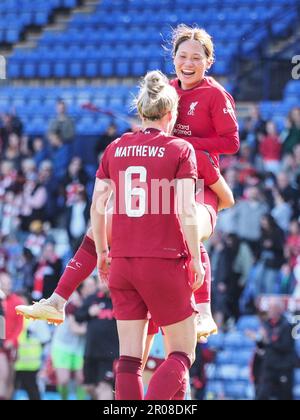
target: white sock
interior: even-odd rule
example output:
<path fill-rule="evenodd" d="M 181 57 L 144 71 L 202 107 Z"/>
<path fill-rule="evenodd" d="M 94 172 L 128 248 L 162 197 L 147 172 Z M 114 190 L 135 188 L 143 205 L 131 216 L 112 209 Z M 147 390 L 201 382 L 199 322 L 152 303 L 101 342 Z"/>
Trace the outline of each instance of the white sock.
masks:
<path fill-rule="evenodd" d="M 67 301 L 59 295 L 55 293 L 48 299 L 47 298 L 47 303 L 56 308 L 56 309 L 60 311 L 64 310 L 65 306 L 67 303 Z"/>
<path fill-rule="evenodd" d="M 207 303 L 197 304 L 196 306 L 198 310 L 200 315 L 206 315 L 212 317 L 211 307 L 211 303 L 209 302 Z"/>

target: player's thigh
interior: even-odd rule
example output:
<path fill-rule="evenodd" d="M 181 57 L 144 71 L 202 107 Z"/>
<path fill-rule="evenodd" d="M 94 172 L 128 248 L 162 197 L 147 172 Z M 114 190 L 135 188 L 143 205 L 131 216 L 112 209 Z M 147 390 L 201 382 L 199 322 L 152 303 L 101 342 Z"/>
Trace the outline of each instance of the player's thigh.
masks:
<path fill-rule="evenodd" d="M 113 258 L 110 271 L 109 286 L 114 310 L 114 314 L 117 321 L 125 321 L 148 320 L 148 309 L 133 280 L 135 269 L 132 260 L 134 259 L 126 258 Z"/>
<path fill-rule="evenodd" d="M 128 356 L 142 359 L 144 354 L 147 335 L 148 326 L 148 322 L 145 318 L 144 320 L 117 321 L 118 332 L 119 336 L 120 354 L 122 356 Z"/>
<path fill-rule="evenodd" d="M 146 305 L 151 315 L 152 319 L 157 326 L 162 326 L 175 324 L 191 316 L 195 311 L 192 299 L 193 294 L 190 284 L 190 276 L 188 262 L 185 258 L 173 259 L 150 259 L 142 258 L 136 260 L 135 264 L 136 282 L 136 288 Z"/>
<path fill-rule="evenodd" d="M 201 241 L 205 241 L 205 240 L 209 239 L 213 232 L 212 222 L 211 215 L 207 207 L 201 204 L 197 203 L 197 216 L 200 233 Z"/>

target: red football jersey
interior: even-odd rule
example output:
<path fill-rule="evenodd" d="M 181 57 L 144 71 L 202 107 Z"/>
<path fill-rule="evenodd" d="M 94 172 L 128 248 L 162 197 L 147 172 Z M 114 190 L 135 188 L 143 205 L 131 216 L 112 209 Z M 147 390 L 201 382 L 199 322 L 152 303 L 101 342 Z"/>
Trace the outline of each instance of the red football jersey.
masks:
<path fill-rule="evenodd" d="M 191 178 L 197 181 L 197 163 L 193 147 L 185 141 L 174 137 L 169 137 L 158 130 L 150 129 L 134 133 L 126 134 L 111 144 L 106 150 L 96 176 L 100 179 L 111 179 L 115 187 L 115 196 L 112 236 L 111 254 L 113 258 L 122 257 L 177 258 L 188 255 L 178 216 L 175 210 L 175 188 L 169 188 L 169 183 L 177 179 Z M 162 188 L 159 184 L 165 184 Z"/>
<path fill-rule="evenodd" d="M 219 154 L 233 154 L 237 152 L 239 148 L 238 124 L 235 112 L 235 103 L 232 97 L 220 84 L 210 77 L 205 77 L 202 82 L 194 88 L 189 90 L 185 90 L 181 89 L 179 79 L 174 80 L 170 83 L 176 90 L 180 98 L 179 109 L 179 116 L 174 131 L 174 135 L 187 140 L 197 149 L 203 150 L 213 154 L 217 163 Z"/>

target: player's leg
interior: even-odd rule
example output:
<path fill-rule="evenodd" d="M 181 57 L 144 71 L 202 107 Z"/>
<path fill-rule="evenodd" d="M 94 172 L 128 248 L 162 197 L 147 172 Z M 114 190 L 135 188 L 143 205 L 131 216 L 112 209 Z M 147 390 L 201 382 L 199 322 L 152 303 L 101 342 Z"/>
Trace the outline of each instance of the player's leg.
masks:
<path fill-rule="evenodd" d="M 150 260 L 152 259 L 140 258 L 135 265 L 136 288 L 139 294 L 142 298 L 152 316 L 154 323 L 160 326 L 168 326 L 163 328 L 165 332 L 169 331 L 169 325 L 171 333 L 177 335 L 173 343 L 170 339 L 168 341 L 171 352 L 153 376 L 150 382 L 147 394 L 146 399 L 171 400 L 181 387 L 191 365 L 196 345 L 196 326 L 195 324 L 196 312 L 192 297 L 192 292 L 189 281 L 188 262 L 184 259 L 178 259 L 172 260 L 160 259 Z M 170 328 L 175 325 L 174 330 Z"/>
<path fill-rule="evenodd" d="M 64 272 L 59 281 L 57 288 L 50 298 L 41 301 L 30 306 L 21 305 L 16 308 L 17 313 L 26 317 L 34 319 L 46 320 L 57 325 L 64 321 L 64 309 L 68 300 L 78 287 L 92 274 L 96 267 L 97 263 L 97 254 L 96 252 L 92 229 L 88 229 L 86 236 L 84 238 L 82 243 L 77 252 L 69 262 Z M 107 217 L 107 236 L 110 244 L 111 238 L 112 220 L 113 210 L 109 209 Z"/>
<path fill-rule="evenodd" d="M 211 215 L 206 206 L 199 203 L 197 203 L 197 212 L 198 222 L 200 234 L 201 242 L 203 242 L 207 240 L 211 237 L 213 233 L 213 229 Z"/>
<path fill-rule="evenodd" d="M 194 293 L 199 314 L 197 318 L 197 331 L 198 341 L 205 341 L 209 336 L 217 333 L 218 329 L 211 312 L 211 281 L 212 281 L 210 260 L 207 252 L 204 246 L 201 243 L 201 257 L 203 265 L 205 266 L 206 274 L 202 287 Z M 210 237 L 213 233 L 216 220 L 216 216 L 208 210 L 208 207 L 198 203 L 197 210 L 198 208 L 198 218 L 200 225 L 200 231 L 201 241 L 202 241 Z"/>
<path fill-rule="evenodd" d="M 201 249 L 201 260 L 205 267 L 205 278 L 203 286 L 198 290 L 194 293 L 197 309 L 199 313 L 197 317 L 197 336 L 199 342 L 204 342 L 210 336 L 218 333 L 218 328 L 213 318 L 211 308 L 211 290 L 212 276 L 210 259 L 208 254 L 204 246 L 202 244 Z"/>
<path fill-rule="evenodd" d="M 148 309 L 143 299 L 133 284 L 136 270 L 136 267 L 133 262 L 133 258 L 128 259 L 124 258 L 116 258 L 112 260 L 109 286 L 114 309 L 115 317 L 117 321 L 119 340 L 119 351 L 120 357 L 117 363 L 116 374 L 116 400 L 143 400 L 144 394 L 142 375 L 142 359 L 144 354 L 148 329 Z"/>
<path fill-rule="evenodd" d="M 116 400 L 142 400 L 144 397 L 144 391 L 142 377 L 142 359 L 144 354 L 146 342 L 148 323 L 147 319 L 142 320 L 128 321 L 117 321 L 120 346 L 120 358 L 117 365 L 116 378 Z"/>
<path fill-rule="evenodd" d="M 179 323 L 163 327 L 169 351 L 168 359 L 159 367 L 151 379 L 146 397 L 146 400 L 172 400 L 180 391 L 181 397 L 185 392 L 185 387 L 187 384 L 187 376 L 190 368 L 194 362 L 195 358 L 196 338 L 196 314 L 194 314 Z"/>

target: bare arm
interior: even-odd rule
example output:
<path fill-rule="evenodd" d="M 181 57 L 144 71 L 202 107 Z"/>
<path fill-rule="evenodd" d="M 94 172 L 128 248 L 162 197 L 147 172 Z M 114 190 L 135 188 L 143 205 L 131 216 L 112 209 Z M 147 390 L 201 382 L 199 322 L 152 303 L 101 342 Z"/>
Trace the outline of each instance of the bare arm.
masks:
<path fill-rule="evenodd" d="M 232 192 L 230 188 L 224 178 L 224 177 L 221 176 L 219 180 L 214 184 L 210 186 L 211 190 L 215 192 L 219 199 L 219 211 L 233 207 L 235 204 L 235 200 Z"/>
<path fill-rule="evenodd" d="M 107 258 L 108 252 L 107 224 L 107 214 L 106 214 L 109 201 L 113 191 L 110 183 L 97 179 L 95 185 L 92 204 L 91 209 L 91 225 L 97 253 L 98 257 L 98 262 L 102 265 L 100 261 L 104 262 L 103 258 Z"/>

